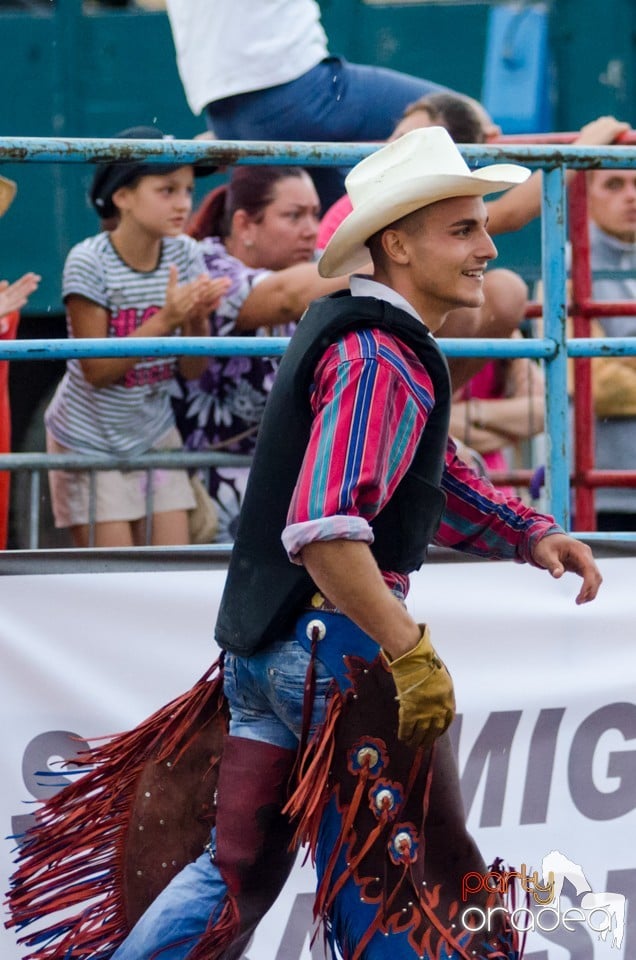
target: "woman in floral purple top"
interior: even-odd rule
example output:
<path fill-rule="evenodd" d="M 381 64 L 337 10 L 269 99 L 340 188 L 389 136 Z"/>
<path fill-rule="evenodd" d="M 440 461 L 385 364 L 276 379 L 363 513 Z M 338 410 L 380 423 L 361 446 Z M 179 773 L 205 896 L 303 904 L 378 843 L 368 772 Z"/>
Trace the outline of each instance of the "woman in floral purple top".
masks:
<path fill-rule="evenodd" d="M 211 333 L 218 336 L 289 335 L 310 300 L 346 285 L 346 280 L 325 280 L 319 277 L 313 259 L 319 220 L 319 201 L 311 178 L 302 168 L 281 166 L 249 166 L 236 168 L 229 183 L 215 190 L 203 201 L 188 232 L 199 241 L 208 273 L 212 278 L 227 277 L 232 281 L 229 291 L 211 320 Z M 279 362 L 269 357 L 209 358 L 207 369 L 198 381 L 178 381 L 179 394 L 173 401 L 177 422 L 187 449 L 202 450 L 220 446 L 225 452 L 251 454 L 264 408 Z M 249 469 L 223 467 L 210 470 L 210 492 L 215 500 L 219 516 L 219 541 L 232 541 Z"/>

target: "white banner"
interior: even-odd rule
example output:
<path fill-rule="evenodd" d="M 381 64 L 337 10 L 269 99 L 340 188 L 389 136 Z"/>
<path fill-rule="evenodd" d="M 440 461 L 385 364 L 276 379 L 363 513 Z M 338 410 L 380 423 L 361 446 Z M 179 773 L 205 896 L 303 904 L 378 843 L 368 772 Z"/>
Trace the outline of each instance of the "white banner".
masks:
<path fill-rule="evenodd" d="M 634 559 L 602 560 L 605 583 L 595 603 L 578 608 L 574 602 L 579 580 L 571 575 L 556 583 L 544 572 L 512 564 L 428 564 L 414 579 L 409 605 L 417 620 L 431 623 L 434 640 L 454 676 L 459 712 L 454 728 L 469 824 L 488 862 L 498 856 L 526 872 L 531 896 L 541 878 L 542 858 L 556 850 L 557 878 L 567 878 L 559 898 L 541 918 L 518 917 L 519 927 L 532 925 L 525 960 L 632 960 L 636 955 L 636 910 L 621 918 L 620 902 L 636 903 L 636 652 L 633 622 Z M 34 801 L 55 790 L 54 759 L 69 755 L 70 737 L 90 738 L 129 728 L 195 682 L 216 655 L 211 637 L 224 577 L 222 572 L 170 572 L 6 577 L 0 580 L 0 640 L 2 652 L 2 752 L 0 814 L 4 837 L 21 831 L 32 814 Z M 298 864 L 282 896 L 260 926 L 246 954 L 252 960 L 304 960 L 324 955 L 320 934 L 310 951 L 313 873 Z M 21 958 L 14 935 L 0 926 L 0 956 L 5 960 Z M 14 844 L 7 839 L 1 856 L 0 883 L 7 890 Z M 615 893 L 592 915 L 592 894 Z M 52 771 L 46 783 L 35 772 Z M 604 931 L 608 918 L 613 918 L 613 931 Z"/>

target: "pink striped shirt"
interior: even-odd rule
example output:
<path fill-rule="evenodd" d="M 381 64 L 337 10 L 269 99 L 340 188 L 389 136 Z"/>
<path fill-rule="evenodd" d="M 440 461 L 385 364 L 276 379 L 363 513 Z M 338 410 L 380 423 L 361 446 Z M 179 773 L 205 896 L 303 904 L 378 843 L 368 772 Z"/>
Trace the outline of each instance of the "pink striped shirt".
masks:
<path fill-rule="evenodd" d="M 384 331 L 364 330 L 349 334 L 328 348 L 316 368 L 311 398 L 313 420 L 309 442 L 291 502 L 282 541 L 292 561 L 297 562 L 304 545 L 317 540 L 348 539 L 374 542 L 370 523 L 393 494 L 410 465 L 434 401 L 432 382 L 422 363 L 406 345 Z M 456 456 L 454 443 L 449 439 L 442 485 L 448 501 L 435 543 L 474 555 L 530 562 L 532 545 L 547 532 L 561 532 L 552 517 L 539 514 L 517 498 L 506 497 L 485 478 L 478 476 Z M 408 577 L 383 570 L 385 582 L 404 597 L 408 589 Z"/>

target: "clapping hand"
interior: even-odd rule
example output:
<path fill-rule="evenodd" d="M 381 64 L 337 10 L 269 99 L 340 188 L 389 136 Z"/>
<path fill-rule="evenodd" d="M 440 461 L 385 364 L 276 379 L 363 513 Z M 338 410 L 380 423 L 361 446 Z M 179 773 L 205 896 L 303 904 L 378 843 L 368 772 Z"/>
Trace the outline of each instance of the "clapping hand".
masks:
<path fill-rule="evenodd" d="M 194 303 L 187 317 L 188 333 L 195 336 L 205 336 L 209 334 L 209 315 L 218 308 L 219 304 L 231 286 L 231 280 L 225 276 L 213 279 L 204 274 L 193 280 Z"/>
<path fill-rule="evenodd" d="M 27 273 L 10 285 L 6 280 L 0 281 L 0 319 L 12 312 L 20 309 L 25 305 L 29 297 L 38 287 L 41 277 L 34 273 Z"/>
<path fill-rule="evenodd" d="M 195 335 L 205 335 L 209 332 L 208 323 L 209 314 L 218 307 L 220 301 L 231 285 L 229 278 L 212 279 L 203 273 L 193 280 L 182 284 L 178 283 L 178 271 L 176 265 L 171 265 L 163 312 L 169 333 L 179 327 L 187 327 L 186 332 Z"/>

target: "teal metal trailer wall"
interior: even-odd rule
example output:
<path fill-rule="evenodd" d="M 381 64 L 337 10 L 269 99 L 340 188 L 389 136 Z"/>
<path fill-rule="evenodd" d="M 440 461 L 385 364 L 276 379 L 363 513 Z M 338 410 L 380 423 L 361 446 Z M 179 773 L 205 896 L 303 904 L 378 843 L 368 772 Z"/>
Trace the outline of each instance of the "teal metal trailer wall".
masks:
<path fill-rule="evenodd" d="M 178 76 L 169 25 L 165 14 L 102 8 L 84 12 L 80 0 L 59 0 L 39 10 L 19 11 L 0 6 L 0 60 L 3 70 L 3 92 L 0 98 L 0 132 L 6 136 L 108 136 L 132 124 L 154 122 L 163 129 L 183 138 L 195 135 L 202 125 L 189 111 Z M 28 269 L 40 273 L 44 281 L 29 306 L 30 313 L 60 312 L 60 271 L 70 246 L 98 230 L 97 220 L 86 199 L 92 171 L 88 165 L 3 164 L 0 171 L 18 182 L 18 199 L 0 222 L 0 276 L 14 278 Z"/>
<path fill-rule="evenodd" d="M 545 78 L 553 104 L 554 130 L 574 130 L 595 116 L 609 112 L 636 124 L 636 3 L 632 0 L 533 0 L 441 0 L 320 0 L 324 23 L 335 49 L 354 60 L 371 62 L 425 76 L 478 97 L 482 94 L 485 65 L 490 54 L 513 61 L 521 71 L 534 54 L 527 44 L 527 22 L 523 16 L 531 10 L 547 16 L 551 67 Z M 503 47 L 491 52 L 488 48 L 490 21 L 498 8 L 506 8 L 511 16 Z"/>
<path fill-rule="evenodd" d="M 534 50 L 529 49 L 523 15 L 530 10 L 545 14 L 549 30 L 549 60 L 536 81 L 552 102 L 552 129 L 573 130 L 600 113 L 613 113 L 636 124 L 636 3 L 632 0 L 606 0 L 601 10 L 597 0 L 554 0 L 550 3 L 502 3 L 404 0 L 397 3 L 374 0 L 320 0 L 332 51 L 355 61 L 375 63 L 423 75 L 481 98 L 486 65 L 495 69 L 495 90 L 510 87 L 514 110 L 515 69 L 525 70 Z M 193 116 L 187 106 L 176 69 L 170 30 L 165 12 L 149 12 L 133 5 L 112 7 L 78 0 L 0 0 L 0 58 L 4 83 L 0 100 L 0 136 L 108 136 L 129 125 L 152 122 L 178 137 L 190 137 L 203 129 L 202 119 Z M 61 313 L 60 272 L 69 247 L 98 228 L 86 198 L 92 168 L 80 165 L 0 163 L 1 172 L 19 182 L 19 198 L 0 223 L 0 277 L 14 278 L 29 269 L 42 273 L 43 283 L 27 309 L 35 316 Z M 514 237 L 499 239 L 500 261 L 532 277 L 539 266 L 539 236 L 536 224 Z M 493 48 L 489 32 L 494 12 L 505 5 L 512 15 L 498 48 Z"/>

